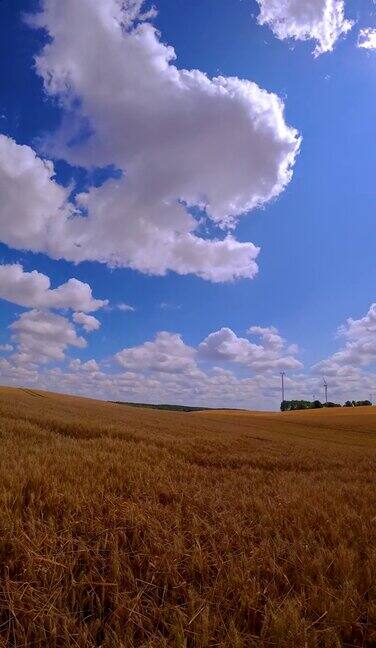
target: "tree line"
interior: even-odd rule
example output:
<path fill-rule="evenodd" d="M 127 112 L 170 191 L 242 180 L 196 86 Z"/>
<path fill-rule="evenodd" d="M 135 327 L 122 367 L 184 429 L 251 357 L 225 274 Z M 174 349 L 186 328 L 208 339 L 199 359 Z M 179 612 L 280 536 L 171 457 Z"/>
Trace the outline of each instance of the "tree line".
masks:
<path fill-rule="evenodd" d="M 338 403 L 330 402 L 323 403 L 318 400 L 311 401 L 305 400 L 289 400 L 291 401 L 283 400 L 280 407 L 281 411 L 303 410 L 308 409 L 315 409 L 327 407 L 328 408 L 338 407 L 342 407 L 342 405 Z M 353 401 L 347 400 L 343 407 L 348 407 L 371 406 L 372 404 L 370 400 Z"/>

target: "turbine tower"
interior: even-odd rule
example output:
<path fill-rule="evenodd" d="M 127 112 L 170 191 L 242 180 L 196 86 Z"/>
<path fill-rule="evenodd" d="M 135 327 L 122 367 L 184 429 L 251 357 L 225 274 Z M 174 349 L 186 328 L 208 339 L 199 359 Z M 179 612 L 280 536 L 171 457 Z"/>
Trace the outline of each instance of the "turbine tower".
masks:
<path fill-rule="evenodd" d="M 285 398 L 284 377 L 285 378 L 286 375 L 284 371 L 282 371 L 281 373 L 280 371 L 281 379 L 281 384 L 282 398 L 282 402 L 284 402 Z"/>
<path fill-rule="evenodd" d="M 325 404 L 327 404 L 328 400 L 327 391 L 328 393 L 328 386 L 327 382 L 324 377 L 323 379 L 323 383 L 325 391 Z"/>

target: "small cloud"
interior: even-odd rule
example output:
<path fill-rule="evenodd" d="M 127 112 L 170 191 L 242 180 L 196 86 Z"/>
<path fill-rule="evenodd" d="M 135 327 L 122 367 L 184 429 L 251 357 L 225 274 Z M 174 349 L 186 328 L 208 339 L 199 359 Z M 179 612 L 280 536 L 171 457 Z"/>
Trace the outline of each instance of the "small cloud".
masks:
<path fill-rule="evenodd" d="M 117 309 L 124 312 L 135 312 L 136 308 L 131 305 L 124 303 L 121 303 L 117 304 Z"/>
<path fill-rule="evenodd" d="M 277 2 L 273 0 L 257 0 L 260 10 L 257 20 L 260 25 L 268 25 L 276 37 L 281 40 L 292 39 L 302 41 L 313 40 L 316 44 L 314 52 L 315 57 L 326 52 L 331 52 L 339 38 L 347 33 L 355 23 L 345 17 L 345 5 L 344 0 L 325 0 L 306 2 Z M 290 40 L 290 49 L 294 49 L 294 42 Z"/>
<path fill-rule="evenodd" d="M 161 302 L 159 306 L 161 310 L 179 310 L 181 309 L 181 305 L 176 305 L 166 302 Z"/>
<path fill-rule="evenodd" d="M 136 310 L 137 309 L 133 306 L 122 302 L 121 303 L 113 304 L 109 304 L 104 307 L 104 310 L 108 312 L 112 312 L 116 310 L 119 310 L 125 312 L 135 312 Z"/>
<path fill-rule="evenodd" d="M 75 312 L 73 315 L 73 321 L 83 327 L 85 331 L 90 332 L 99 329 L 101 325 L 100 321 L 96 318 L 92 316 L 85 313 L 79 312 Z"/>
<path fill-rule="evenodd" d="M 69 368 L 74 371 L 78 371 L 95 372 L 99 371 L 99 367 L 97 363 L 94 359 L 89 360 L 83 363 L 80 359 L 73 359 L 69 364 Z"/>
<path fill-rule="evenodd" d="M 366 29 L 361 29 L 359 33 L 358 38 L 357 46 L 360 48 L 374 50 L 376 49 L 376 29 L 368 28 L 364 28 Z"/>

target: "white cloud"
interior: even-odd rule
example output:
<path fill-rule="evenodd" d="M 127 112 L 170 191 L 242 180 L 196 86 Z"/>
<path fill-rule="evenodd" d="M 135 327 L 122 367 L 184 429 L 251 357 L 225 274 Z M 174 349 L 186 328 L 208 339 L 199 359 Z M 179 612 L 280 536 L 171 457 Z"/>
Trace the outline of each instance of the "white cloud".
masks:
<path fill-rule="evenodd" d="M 275 327 L 267 327 L 253 326 L 248 329 L 248 334 L 257 336 L 261 337 L 263 343 L 264 349 L 269 349 L 275 351 L 279 351 L 284 348 L 285 343 L 283 339 L 280 335 L 278 331 Z"/>
<path fill-rule="evenodd" d="M 50 288 L 50 279 L 45 275 L 36 271 L 24 272 L 22 265 L 16 263 L 0 265 L 0 298 L 25 307 L 81 310 L 87 312 L 95 311 L 107 304 L 107 301 L 94 299 L 89 285 L 73 278 L 55 289 Z"/>
<path fill-rule="evenodd" d="M 73 359 L 69 364 L 69 368 L 73 370 L 74 371 L 82 371 L 91 373 L 95 373 L 99 371 L 99 367 L 96 361 L 97 360 L 92 359 L 85 362 L 83 362 L 79 359 Z"/>
<path fill-rule="evenodd" d="M 18 386 L 26 384 L 31 385 L 37 383 L 38 381 L 43 382 L 43 376 L 38 372 L 36 368 L 32 368 L 18 364 L 16 364 L 8 359 L 0 358 L 0 383 L 2 384 Z"/>
<path fill-rule="evenodd" d="M 297 352 L 297 348 L 286 348 L 285 342 L 274 327 L 266 328 L 255 326 L 249 329 L 248 333 L 260 337 L 262 344 L 256 344 L 245 338 L 239 338 L 230 328 L 224 328 L 210 334 L 198 347 L 199 354 L 202 358 L 217 362 L 227 362 L 236 363 L 248 366 L 256 373 L 262 374 L 266 372 L 284 370 L 296 370 L 303 365 L 291 354 Z"/>
<path fill-rule="evenodd" d="M 123 171 L 123 175 L 77 197 L 76 205 L 67 204 L 69 191 L 58 186 L 53 178 L 53 165 L 37 157 L 29 147 L 20 147 L 7 138 L 3 138 L 0 153 L 0 187 L 7 187 L 8 197 L 0 219 L 0 239 L 14 247 L 38 250 L 73 261 L 94 260 L 156 274 L 165 274 L 169 269 L 181 274 L 192 273 L 215 282 L 256 275 L 258 248 L 250 242 L 239 242 L 230 234 L 201 238 L 199 222 L 190 214 L 189 207 L 198 206 L 212 222 L 225 230 L 235 224 L 238 217 L 278 196 L 290 181 L 300 139 L 296 131 L 285 124 L 283 103 L 277 96 L 260 88 L 254 83 L 234 77 L 210 78 L 198 70 L 181 70 L 174 65 L 175 51 L 162 42 L 155 28 L 140 15 L 142 3 L 105 0 L 101 2 L 44 0 L 41 12 L 28 21 L 46 29 L 50 39 L 36 60 L 36 69 L 43 78 L 46 92 L 58 98 L 66 113 L 62 128 L 45 143 L 51 154 L 88 167 L 112 164 Z M 9 217 L 16 212 L 16 224 Z"/>
<path fill-rule="evenodd" d="M 291 355 L 291 348 L 274 327 L 251 327 L 248 334 L 260 337 L 260 343 L 256 344 L 245 338 L 238 337 L 230 328 L 211 333 L 196 349 L 187 345 L 180 335 L 163 332 L 157 334 L 154 340 L 119 352 L 115 357 L 118 369 L 111 368 L 109 362 L 101 363 L 94 359 L 83 362 L 78 359 L 71 360 L 67 368 L 55 364 L 64 362 L 66 347 L 84 347 L 85 341 L 77 336 L 71 323 L 60 316 L 32 311 L 25 314 L 11 327 L 17 347 L 15 354 L 7 358 L 0 358 L 0 382 L 7 384 L 29 384 L 48 389 L 114 400 L 126 400 L 142 402 L 162 402 L 223 407 L 238 407 L 272 409 L 278 407 L 280 399 L 280 369 L 286 369 L 285 385 L 287 398 L 323 399 L 322 371 L 303 372 L 299 361 Z M 376 306 L 372 305 L 366 316 L 357 320 L 350 319 L 339 331 L 346 341 L 340 352 L 348 355 L 339 362 L 329 357 L 331 373 L 325 373 L 329 384 L 329 399 L 341 402 L 347 400 L 368 398 L 376 383 L 376 374 L 364 371 L 365 362 L 372 364 L 376 357 L 374 350 L 367 346 L 367 361 L 364 356 L 366 339 L 372 340 L 375 336 Z M 348 354 L 348 345 L 358 344 L 356 355 L 353 348 Z"/>
<path fill-rule="evenodd" d="M 51 361 L 60 361 L 64 360 L 66 347 L 71 346 L 82 348 L 86 347 L 86 342 L 84 338 L 78 336 L 71 322 L 65 317 L 51 313 L 34 309 L 23 314 L 9 327 L 13 333 L 12 337 L 17 346 L 16 352 L 12 357 L 17 364 L 26 364 L 30 363 L 41 364 Z"/>
<path fill-rule="evenodd" d="M 258 22 L 262 25 L 268 25 L 278 39 L 282 40 L 290 38 L 303 41 L 313 40 L 317 43 L 314 52 L 315 56 L 331 51 L 341 35 L 345 34 L 351 29 L 353 22 L 345 18 L 345 5 L 344 0 L 257 0 L 260 7 Z"/>
<path fill-rule="evenodd" d="M 59 368 L 40 370 L 37 379 L 38 387 L 53 390 L 92 396 L 103 399 L 159 403 L 164 402 L 206 406 L 233 407 L 259 407 L 272 408 L 278 404 L 279 382 L 277 377 L 268 378 L 267 383 L 261 378 L 240 378 L 230 371 L 222 368 L 214 368 L 211 372 L 181 373 L 159 372 L 149 373 L 126 371 L 119 373 L 106 373 L 94 366 L 86 366 L 92 362 L 82 363 L 75 359 L 70 363 L 69 370 L 64 371 Z M 10 366 L 2 367 L 0 358 L 0 381 L 4 379 L 7 370 L 7 381 L 12 382 Z M 35 382 L 35 372 L 30 371 L 30 383 Z M 27 382 L 25 378 L 21 378 L 23 383 Z"/>
<path fill-rule="evenodd" d="M 376 29 L 370 28 L 366 28 L 359 31 L 358 40 L 357 44 L 359 48 L 369 49 L 373 50 L 376 49 Z"/>
<path fill-rule="evenodd" d="M 136 372 L 143 371 L 149 371 L 178 374 L 183 373 L 191 373 L 196 371 L 195 350 L 184 343 L 180 335 L 162 331 L 157 334 L 153 342 L 148 341 L 139 346 L 125 349 L 116 354 L 116 358 L 119 364 L 125 368 Z"/>
<path fill-rule="evenodd" d="M 83 327 L 85 331 L 90 332 L 99 329 L 101 325 L 100 321 L 94 317 L 81 312 L 77 312 L 73 314 L 73 321 Z"/>
<path fill-rule="evenodd" d="M 262 344 L 257 345 L 244 338 L 240 338 L 230 329 L 224 328 L 209 335 L 196 349 L 185 344 L 180 335 L 163 332 L 157 334 L 154 341 L 148 341 L 141 345 L 125 349 L 115 356 L 118 363 L 127 372 L 114 381 L 119 385 L 127 389 L 128 393 L 137 392 L 139 398 L 166 400 L 175 398 L 175 402 L 206 403 L 220 403 L 221 396 L 225 405 L 244 404 L 244 400 L 257 397 L 275 400 L 278 396 L 280 387 L 278 372 L 283 369 L 294 371 L 301 368 L 301 364 L 296 358 L 286 355 L 286 344 L 275 328 L 252 327 L 251 334 L 261 337 Z M 215 365 L 229 363 L 250 369 L 253 377 L 241 378 L 227 368 Z"/>
<path fill-rule="evenodd" d="M 261 346 L 254 345 L 244 338 L 240 338 L 229 328 L 223 328 L 218 331 L 209 334 L 205 340 L 199 345 L 198 349 L 201 356 L 216 362 L 226 361 L 242 363 L 246 363 L 249 359 L 251 355 L 262 354 L 263 350 Z"/>
<path fill-rule="evenodd" d="M 126 303 L 119 303 L 118 305 L 117 303 L 117 307 L 120 311 L 127 312 L 135 312 L 136 308 Z"/>
<path fill-rule="evenodd" d="M 39 158 L 29 146 L 18 145 L 14 140 L 0 133 L 0 192 L 1 196 L 0 215 L 0 241 L 14 248 L 48 252 L 52 254 L 54 244 L 59 238 L 64 219 L 72 213 L 72 209 L 66 206 L 69 191 L 56 183 L 54 179 L 54 170 L 53 163 Z"/>
<path fill-rule="evenodd" d="M 342 348 L 327 359 L 316 364 L 313 368 L 315 373 L 320 373 L 330 376 L 335 376 L 339 374 L 345 376 L 357 372 L 358 367 L 365 367 L 376 363 L 376 304 L 372 304 L 364 317 L 357 320 L 349 318 L 346 323 L 338 329 L 339 336 L 345 338 L 346 342 L 343 348 Z"/>
<path fill-rule="evenodd" d="M 0 351 L 3 352 L 11 352 L 13 350 L 13 346 L 9 344 L 0 344 Z"/>

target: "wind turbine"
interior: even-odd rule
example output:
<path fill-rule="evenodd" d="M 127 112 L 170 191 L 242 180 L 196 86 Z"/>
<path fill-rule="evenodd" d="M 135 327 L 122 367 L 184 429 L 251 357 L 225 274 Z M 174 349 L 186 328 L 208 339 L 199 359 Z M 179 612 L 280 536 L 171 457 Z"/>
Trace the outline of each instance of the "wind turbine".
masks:
<path fill-rule="evenodd" d="M 328 400 L 327 394 L 328 390 L 328 386 L 327 382 L 324 377 L 323 379 L 323 383 L 325 391 L 325 404 L 327 404 Z"/>
<path fill-rule="evenodd" d="M 286 375 L 284 371 L 280 372 L 281 377 L 281 381 L 282 397 L 282 402 L 284 402 L 285 398 L 284 377 L 285 378 Z"/>

